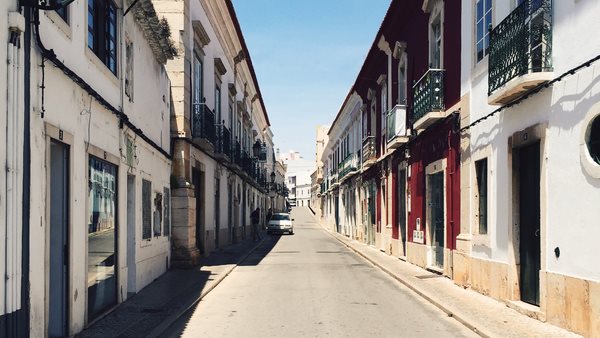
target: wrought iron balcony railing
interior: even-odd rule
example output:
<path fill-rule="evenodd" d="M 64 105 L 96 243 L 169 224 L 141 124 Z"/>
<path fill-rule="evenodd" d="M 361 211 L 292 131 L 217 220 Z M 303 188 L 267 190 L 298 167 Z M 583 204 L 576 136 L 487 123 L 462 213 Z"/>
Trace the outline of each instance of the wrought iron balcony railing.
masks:
<path fill-rule="evenodd" d="M 215 115 L 213 111 L 208 108 L 205 103 L 196 103 L 193 105 L 192 120 L 192 134 L 193 138 L 199 138 L 204 139 L 214 145 L 216 141 Z"/>
<path fill-rule="evenodd" d="M 339 169 L 339 179 L 341 180 L 346 176 L 351 173 L 357 171 L 359 166 L 359 154 L 357 153 L 351 153 L 340 163 L 338 167 Z"/>
<path fill-rule="evenodd" d="M 413 87 L 413 106 L 412 117 L 411 119 L 413 123 L 428 114 L 426 113 L 444 111 L 445 109 L 444 96 L 444 70 L 438 69 L 429 69 Z"/>
<path fill-rule="evenodd" d="M 367 162 L 371 160 L 375 160 L 377 157 L 376 150 L 375 137 L 373 136 L 367 136 L 363 141 L 362 157 L 362 161 L 363 165 Z"/>
<path fill-rule="evenodd" d="M 490 32 L 489 74 L 488 85 L 488 94 L 492 94 L 496 90 L 515 78 L 534 72 L 552 72 L 552 0 L 525 0 Z"/>
<path fill-rule="evenodd" d="M 241 159 L 241 146 L 240 142 L 236 140 L 236 141 L 233 142 L 232 152 L 233 156 L 232 159 L 233 163 L 241 167 L 242 162 Z"/>
<path fill-rule="evenodd" d="M 225 155 L 232 158 L 231 145 L 231 135 L 229 129 L 223 124 L 217 124 L 216 127 L 217 140 L 215 150 L 217 153 Z"/>
<path fill-rule="evenodd" d="M 386 129 L 387 141 L 388 143 L 397 138 L 398 137 L 403 137 L 407 136 L 406 121 L 406 106 L 402 105 L 396 105 L 393 109 L 388 112 L 386 119 L 386 123 L 387 131 Z"/>

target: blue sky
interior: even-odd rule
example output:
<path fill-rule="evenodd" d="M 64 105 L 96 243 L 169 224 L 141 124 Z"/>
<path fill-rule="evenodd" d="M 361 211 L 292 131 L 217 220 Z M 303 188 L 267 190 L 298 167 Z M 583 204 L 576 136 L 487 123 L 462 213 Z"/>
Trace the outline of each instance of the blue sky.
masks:
<path fill-rule="evenodd" d="M 275 137 L 275 144 L 283 153 L 292 149 L 300 152 L 305 159 L 313 160 L 315 156 L 315 126 L 321 124 L 331 124 L 356 77 L 389 5 L 390 0 L 232 0 L 250 52 Z"/>

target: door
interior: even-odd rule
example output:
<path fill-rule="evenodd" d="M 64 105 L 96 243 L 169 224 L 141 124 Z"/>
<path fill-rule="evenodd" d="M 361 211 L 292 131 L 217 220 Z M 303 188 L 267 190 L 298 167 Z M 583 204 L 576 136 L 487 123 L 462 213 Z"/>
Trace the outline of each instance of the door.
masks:
<path fill-rule="evenodd" d="M 127 256 L 128 285 L 127 289 L 128 295 L 132 295 L 136 293 L 137 290 L 136 285 L 136 213 L 135 203 L 136 199 L 135 176 L 128 174 L 127 179 Z"/>
<path fill-rule="evenodd" d="M 398 231 L 402 248 L 402 255 L 405 256 L 406 254 L 406 170 L 399 170 L 397 184 L 397 202 L 398 204 L 396 209 L 398 214 L 397 215 L 397 221 Z"/>
<path fill-rule="evenodd" d="M 49 286 L 48 337 L 59 337 L 68 336 L 68 312 L 69 298 L 68 294 L 69 264 L 69 244 L 68 240 L 69 216 L 69 146 L 53 141 L 50 144 L 50 180 L 49 184 L 50 200 L 50 226 L 49 233 L 50 237 L 49 250 L 50 261 L 49 278 Z"/>
<path fill-rule="evenodd" d="M 519 217 L 520 239 L 519 243 L 520 251 L 520 286 L 521 300 L 525 302 L 539 306 L 539 279 L 541 247 L 540 242 L 540 145 L 539 142 L 519 149 L 519 168 L 518 172 L 519 178 Z"/>
<path fill-rule="evenodd" d="M 246 214 L 247 198 L 246 188 L 243 188 L 242 199 L 242 212 L 241 216 L 242 232 L 242 236 L 241 236 L 243 240 L 246 239 L 246 222 L 247 218 Z"/>
<path fill-rule="evenodd" d="M 376 191 L 376 187 L 374 182 L 369 182 L 368 203 L 368 245 L 375 246 L 376 216 L 376 207 L 375 203 Z"/>
<path fill-rule="evenodd" d="M 442 172 L 428 175 L 430 191 L 429 202 L 431 220 L 430 221 L 430 234 L 432 251 L 431 264 L 437 267 L 443 267 L 444 253 L 444 182 L 444 173 Z"/>
<path fill-rule="evenodd" d="M 205 255 L 204 238 L 204 219 L 203 196 L 204 188 L 203 184 L 204 180 L 204 173 L 197 169 L 192 169 L 192 182 L 194 186 L 195 192 L 195 199 L 196 215 L 195 219 L 196 235 L 196 246 L 200 253 L 200 254 Z"/>
<path fill-rule="evenodd" d="M 228 244 L 232 244 L 234 240 L 233 227 L 233 196 L 232 185 L 230 182 L 228 185 Z"/>
<path fill-rule="evenodd" d="M 220 228 L 220 180 L 219 178 L 215 178 L 215 194 L 214 198 L 215 222 L 215 248 L 219 248 Z"/>
<path fill-rule="evenodd" d="M 339 234 L 340 230 L 339 211 L 339 196 L 336 195 L 334 198 L 334 202 L 335 224 L 336 230 Z"/>

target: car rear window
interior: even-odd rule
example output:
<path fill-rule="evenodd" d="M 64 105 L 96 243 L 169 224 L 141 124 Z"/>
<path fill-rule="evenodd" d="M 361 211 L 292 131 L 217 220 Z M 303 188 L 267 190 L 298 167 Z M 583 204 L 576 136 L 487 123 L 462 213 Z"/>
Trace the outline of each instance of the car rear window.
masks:
<path fill-rule="evenodd" d="M 274 214 L 271 219 L 271 220 L 278 221 L 286 220 L 290 220 L 289 215 L 283 214 Z"/>

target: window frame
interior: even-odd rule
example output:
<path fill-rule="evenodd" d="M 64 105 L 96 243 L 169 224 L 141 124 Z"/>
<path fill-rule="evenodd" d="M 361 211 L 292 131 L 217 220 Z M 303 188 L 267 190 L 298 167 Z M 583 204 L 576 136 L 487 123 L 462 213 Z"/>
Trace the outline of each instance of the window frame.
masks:
<path fill-rule="evenodd" d="M 120 9 L 113 0 L 87 0 L 87 47 L 106 67 L 113 75 L 118 76 L 119 66 L 119 52 L 118 48 L 119 32 L 119 22 L 117 13 Z M 112 29 L 109 33 L 107 28 L 111 27 L 112 23 Z M 107 46 L 112 41 L 112 48 Z"/>
<path fill-rule="evenodd" d="M 474 39 L 473 43 L 474 49 L 474 53 L 475 65 L 486 59 L 489 54 L 489 46 L 490 28 L 493 27 L 494 17 L 494 4 L 493 0 L 474 0 L 474 29 L 473 33 Z M 481 41 L 483 44 L 483 53 L 480 59 L 479 55 L 479 50 L 478 46 Z M 482 35 L 480 39 L 479 35 L 478 25 L 481 20 L 482 26 Z M 478 5 L 480 2 L 482 5 L 482 16 L 480 19 L 479 14 Z M 486 46 L 486 37 L 487 39 L 487 49 Z M 488 18 L 489 14 L 489 22 L 487 22 Z M 489 4 L 489 8 L 487 7 Z"/>

